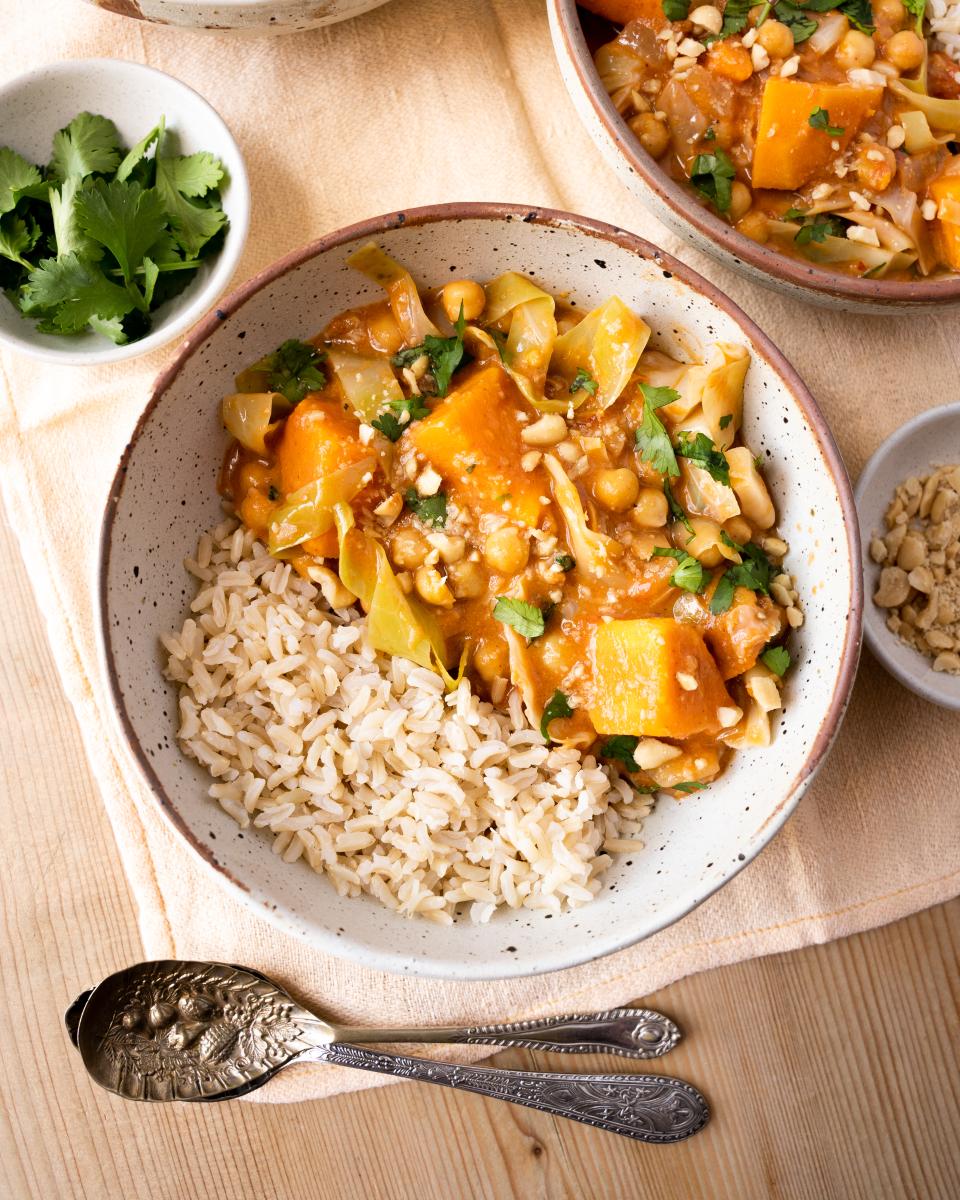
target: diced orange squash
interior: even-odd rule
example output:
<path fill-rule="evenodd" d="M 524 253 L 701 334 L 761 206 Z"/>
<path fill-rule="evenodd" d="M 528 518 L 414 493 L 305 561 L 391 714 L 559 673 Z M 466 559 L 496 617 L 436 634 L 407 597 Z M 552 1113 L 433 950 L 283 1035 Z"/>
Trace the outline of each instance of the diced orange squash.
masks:
<path fill-rule="evenodd" d="M 307 397 L 297 405 L 285 423 L 277 457 L 281 475 L 282 493 L 287 495 L 337 470 L 370 456 L 370 450 L 359 441 L 359 422 L 352 412 L 345 411 L 340 401 L 334 398 Z M 308 553 L 320 557 L 336 557 L 338 550 L 337 531 L 333 528 L 319 537 L 310 539 L 302 546 Z"/>
<path fill-rule="evenodd" d="M 662 8 L 661 0 L 579 0 L 582 7 L 618 25 L 624 25 L 632 20 L 639 19 L 659 27 L 667 23 Z"/>
<path fill-rule="evenodd" d="M 764 647 L 782 632 L 782 612 L 772 601 L 745 588 L 737 588 L 730 608 L 722 614 L 712 615 L 705 631 L 705 640 L 725 680 L 738 676 L 755 664 Z"/>
<path fill-rule="evenodd" d="M 406 435 L 440 475 L 448 492 L 462 508 L 505 515 L 520 523 L 535 527 L 544 508 L 540 498 L 551 494 L 542 467 L 525 473 L 520 462 L 527 449 L 520 437 L 522 426 L 517 417 L 526 406 L 515 384 L 497 363 L 490 363 L 473 372 L 435 408 L 431 415 L 415 423 Z"/>
<path fill-rule="evenodd" d="M 734 82 L 743 82 L 753 75 L 753 65 L 749 52 L 738 42 L 723 40 L 712 44 L 704 60 L 705 67 L 713 73 Z"/>
<path fill-rule="evenodd" d="M 880 108 L 883 92 L 882 86 L 858 87 L 847 84 L 809 83 L 790 78 L 772 77 L 765 82 L 753 158 L 752 183 L 754 188 L 792 190 L 802 186 L 842 152 L 864 124 Z M 843 132 L 834 136 L 810 126 L 810 117 L 819 107 L 829 112 L 829 125 L 841 128 Z"/>
<path fill-rule="evenodd" d="M 589 716 L 600 734 L 627 734 L 682 739 L 701 732 L 716 732 L 720 727 L 718 708 L 733 706 L 717 666 L 696 627 L 667 618 L 642 618 L 602 623 L 595 631 L 592 650 L 594 699 Z M 692 680 L 694 689 L 682 686 Z"/>
<path fill-rule="evenodd" d="M 931 182 L 928 189 L 931 198 L 938 204 L 938 218 L 934 227 L 934 240 L 939 259 L 955 270 L 960 271 L 960 174 L 947 174 L 939 177 Z M 954 163 L 960 164 L 960 156 L 956 156 Z"/>

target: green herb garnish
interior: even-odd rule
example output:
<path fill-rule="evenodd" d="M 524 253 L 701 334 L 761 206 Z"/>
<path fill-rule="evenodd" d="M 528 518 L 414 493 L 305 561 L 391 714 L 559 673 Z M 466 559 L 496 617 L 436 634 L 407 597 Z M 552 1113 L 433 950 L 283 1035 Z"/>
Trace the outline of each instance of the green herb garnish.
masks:
<path fill-rule="evenodd" d="M 510 626 L 527 639 L 533 639 L 542 635 L 545 628 L 546 618 L 541 608 L 529 602 L 500 595 L 496 601 L 493 611 L 494 618 Z"/>
<path fill-rule="evenodd" d="M 455 336 L 446 338 L 428 334 L 421 345 L 402 350 L 392 357 L 393 365 L 401 368 L 409 366 L 423 356 L 427 356 L 430 365 L 429 369 L 435 385 L 437 396 L 445 396 L 455 371 L 463 363 L 465 352 L 463 340 L 465 329 L 465 321 L 462 302 L 455 326 Z"/>
<path fill-rule="evenodd" d="M 831 215 L 818 215 L 799 229 L 794 238 L 795 244 L 804 245 L 811 243 L 823 243 L 828 236 L 845 237 L 847 226 L 842 220 Z"/>
<path fill-rule="evenodd" d="M 682 21 L 687 19 L 691 0 L 661 0 L 663 12 L 668 21 Z"/>
<path fill-rule="evenodd" d="M 430 410 L 423 402 L 423 398 L 417 394 L 390 401 L 389 406 L 392 411 L 387 411 L 371 421 L 371 425 L 384 435 L 392 442 L 396 442 L 405 430 L 415 421 L 429 415 Z"/>
<path fill-rule="evenodd" d="M 406 506 L 425 524 L 431 525 L 435 528 L 444 527 L 447 517 L 447 497 L 443 492 L 439 492 L 432 496 L 420 496 L 412 486 L 405 491 L 404 499 Z"/>
<path fill-rule="evenodd" d="M 639 738 L 632 735 L 616 735 L 609 738 L 601 747 L 599 753 L 604 758 L 620 762 L 628 772 L 635 773 L 641 770 L 635 759 L 634 755 L 639 743 Z"/>
<path fill-rule="evenodd" d="M 926 11 L 927 0 L 903 0 L 905 7 L 916 19 L 915 26 L 915 30 L 918 36 L 923 37 L 923 23 Z"/>
<path fill-rule="evenodd" d="M 688 542 L 694 538 L 695 534 L 692 525 L 686 513 L 674 497 L 669 480 L 664 480 L 664 492 L 668 505 L 668 509 L 672 519 L 682 524 L 690 536 Z"/>
<path fill-rule="evenodd" d="M 821 13 L 828 12 L 835 9 L 844 14 L 855 28 L 867 34 L 872 34 L 875 30 L 872 20 L 873 15 L 870 0 L 802 0 L 802 8 L 814 12 Z"/>
<path fill-rule="evenodd" d="M 742 546 L 734 541 L 722 530 L 721 539 L 726 545 L 740 553 L 743 561 L 727 568 L 719 580 L 710 602 L 711 612 L 717 615 L 728 610 L 732 602 L 736 587 L 740 586 L 769 595 L 769 584 L 771 576 L 771 567 L 769 561 L 761 548 L 752 542 Z"/>
<path fill-rule="evenodd" d="M 581 390 L 585 390 L 592 396 L 596 396 L 599 384 L 584 368 L 579 367 L 569 387 L 570 394 L 574 394 Z"/>
<path fill-rule="evenodd" d="M 699 593 L 703 588 L 707 580 L 706 570 L 700 562 L 684 551 L 657 546 L 653 550 L 653 557 L 669 557 L 677 560 L 678 566 L 671 576 L 670 583 L 674 586 L 693 593 Z"/>
<path fill-rule="evenodd" d="M 576 564 L 574 558 L 570 555 L 566 553 L 560 553 L 555 556 L 555 562 L 563 572 L 568 572 L 574 568 Z"/>
<path fill-rule="evenodd" d="M 266 371 L 266 390 L 279 393 L 291 404 L 296 404 L 310 392 L 322 390 L 326 385 L 326 376 L 320 365 L 327 355 L 311 344 L 294 339 L 289 339 L 281 344 L 277 349 L 259 361 L 252 369 Z"/>
<path fill-rule="evenodd" d="M 707 785 L 703 782 L 697 781 L 685 781 L 672 785 L 673 790 L 683 793 L 690 793 L 704 789 Z"/>
<path fill-rule="evenodd" d="M 540 724 L 540 732 L 546 741 L 552 740 L 548 732 L 550 723 L 556 719 L 567 718 L 573 715 L 574 709 L 566 695 L 558 689 L 553 694 L 547 702 L 544 708 Z"/>
<path fill-rule="evenodd" d="M 843 134 L 845 130 L 844 127 L 835 126 L 831 124 L 828 110 L 818 106 L 810 115 L 808 119 L 808 124 L 814 129 L 825 132 L 832 137 L 837 137 Z"/>
<path fill-rule="evenodd" d="M 721 431 L 726 429 L 730 424 L 733 418 L 733 415 L 728 413 L 720 417 L 718 424 Z"/>
<path fill-rule="evenodd" d="M 679 469 L 669 436 L 661 420 L 656 415 L 656 410 L 679 399 L 679 393 L 671 387 L 657 387 L 641 383 L 640 388 L 644 402 L 641 425 L 635 432 L 635 443 L 642 460 L 651 463 L 655 470 L 672 477 L 679 476 Z"/>
<path fill-rule="evenodd" d="M 794 44 L 798 45 L 808 40 L 818 27 L 818 23 L 803 12 L 801 7 L 789 0 L 778 0 L 774 10 L 776 18 L 790 29 L 794 38 Z"/>
<path fill-rule="evenodd" d="M 677 454 L 695 463 L 709 473 L 714 480 L 728 487 L 730 482 L 729 465 L 724 453 L 716 448 L 711 438 L 701 432 L 692 434 L 688 431 L 681 431 L 678 435 Z"/>
<path fill-rule="evenodd" d="M 775 674 L 782 677 L 791 664 L 791 656 L 784 646 L 773 646 L 764 650 L 760 657 L 762 663 Z"/>
<path fill-rule="evenodd" d="M 725 213 L 730 209 L 732 190 L 732 183 L 735 177 L 735 167 L 725 152 L 718 147 L 710 153 L 697 155 L 691 168 L 690 181 L 699 194 L 709 201 L 718 212 Z"/>

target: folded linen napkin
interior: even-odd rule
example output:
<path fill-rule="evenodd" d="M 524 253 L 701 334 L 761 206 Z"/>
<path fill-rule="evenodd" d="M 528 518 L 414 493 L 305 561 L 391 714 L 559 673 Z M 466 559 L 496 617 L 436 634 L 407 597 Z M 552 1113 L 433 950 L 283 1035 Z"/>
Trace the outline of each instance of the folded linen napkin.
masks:
<path fill-rule="evenodd" d="M 956 743 L 960 720 L 905 693 L 866 654 L 850 711 L 835 750 L 793 818 L 759 858 L 696 912 L 645 942 L 606 959 L 544 977 L 491 984 L 428 982 L 380 974 L 316 952 L 276 931 L 208 878 L 162 820 L 108 719 L 107 690 L 96 661 L 92 591 L 99 519 L 114 467 L 169 349 L 130 364 L 91 369 L 46 366 L 5 351 L 0 357 L 0 461 L 4 494 L 43 613 L 65 689 L 75 709 L 139 911 L 144 957 L 180 956 L 245 962 L 275 976 L 343 1021 L 398 1024 L 502 1021 L 626 1003 L 693 971 L 826 940 L 890 921 L 960 892 L 960 760 L 945 750 Z M 919 410 L 955 396 L 959 362 L 955 317 L 866 318 L 815 309 L 746 283 L 690 250 L 649 216 L 608 171 L 573 112 L 553 58 L 542 0 L 482 0 L 459 6 L 440 0 L 397 0 L 362 18 L 314 33 L 262 39 L 152 27 L 66 0 L 7 5 L 0 55 L 0 82 L 57 58 L 105 55 L 139 60 L 175 75 L 204 93 L 223 114 L 246 154 L 253 192 L 253 225 L 238 280 L 323 232 L 380 212 L 443 200 L 508 200 L 577 210 L 635 230 L 687 260 L 733 295 L 780 344 L 822 403 L 852 472 L 891 430 Z M 278 1102 L 317 1097 L 382 1082 L 363 1072 L 301 1069 L 287 1072 L 253 1098 Z M 436 1055 L 466 1059 L 483 1051 L 456 1048 Z"/>

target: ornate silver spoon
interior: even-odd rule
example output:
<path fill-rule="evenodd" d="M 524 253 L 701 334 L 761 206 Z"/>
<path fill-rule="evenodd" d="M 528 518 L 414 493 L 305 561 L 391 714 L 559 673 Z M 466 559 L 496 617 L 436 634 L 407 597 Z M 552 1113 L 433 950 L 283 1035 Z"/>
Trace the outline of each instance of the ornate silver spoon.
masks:
<path fill-rule="evenodd" d="M 448 1064 L 371 1051 L 341 1042 L 341 1037 L 371 1041 L 452 1040 L 567 1050 L 610 1050 L 623 1054 L 664 1053 L 641 1035 L 646 1027 L 663 1030 L 655 1040 L 670 1049 L 680 1035 L 671 1021 L 647 1010 L 619 1010 L 593 1017 L 570 1017 L 469 1030 L 346 1030 L 333 1027 L 295 1002 L 283 989 L 258 972 L 225 964 L 168 961 L 142 963 L 113 975 L 76 999 L 65 1015 L 66 1026 L 89 1072 L 100 1085 L 126 1098 L 150 1101 L 213 1101 L 239 1096 L 260 1086 L 290 1062 L 328 1062 L 458 1088 L 500 1098 L 650 1142 L 674 1142 L 697 1132 L 709 1118 L 703 1095 L 682 1080 L 656 1075 L 587 1075 L 518 1071 Z M 584 1032 L 589 1040 L 572 1043 L 570 1039 Z"/>

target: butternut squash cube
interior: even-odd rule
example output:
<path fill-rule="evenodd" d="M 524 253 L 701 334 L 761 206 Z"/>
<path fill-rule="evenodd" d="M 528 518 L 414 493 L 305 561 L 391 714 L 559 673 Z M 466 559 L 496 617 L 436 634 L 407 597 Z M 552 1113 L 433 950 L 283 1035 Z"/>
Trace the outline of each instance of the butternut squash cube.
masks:
<path fill-rule="evenodd" d="M 809 83 L 790 78 L 772 77 L 765 82 L 752 165 L 752 184 L 754 188 L 792 190 L 800 187 L 822 170 L 844 150 L 863 125 L 880 108 L 883 92 L 882 86 L 859 87 L 847 84 Z M 810 117 L 818 108 L 828 111 L 830 125 L 843 130 L 835 136 L 810 125 Z"/>
<path fill-rule="evenodd" d="M 960 271 L 960 174 L 942 175 L 931 182 L 928 189 L 930 197 L 938 203 L 938 218 L 934 227 L 934 240 L 939 258 L 953 269 Z M 960 155 L 951 160 L 953 165 L 960 164 Z"/>
<path fill-rule="evenodd" d="M 548 480 L 540 466 L 529 472 L 522 470 L 521 459 L 530 448 L 521 441 L 519 414 L 527 409 L 516 385 L 498 364 L 492 363 L 474 371 L 434 409 L 431 415 L 415 423 L 406 436 L 442 477 L 445 487 L 461 508 L 507 516 L 518 523 L 536 526 L 543 508 L 541 497 L 550 495 Z"/>
<path fill-rule="evenodd" d="M 766 645 L 780 635 L 783 627 L 782 610 L 765 596 L 759 597 L 749 589 L 737 587 L 731 607 L 724 613 L 710 616 L 710 622 L 705 631 L 705 640 L 725 681 L 738 676 L 754 665 Z"/>
<path fill-rule="evenodd" d="M 598 734 L 625 734 L 682 739 L 701 732 L 716 732 L 720 727 L 717 709 L 733 705 L 717 666 L 696 627 L 667 618 L 641 618 L 600 624 L 595 631 L 592 648 L 594 701 L 589 714 Z"/>

